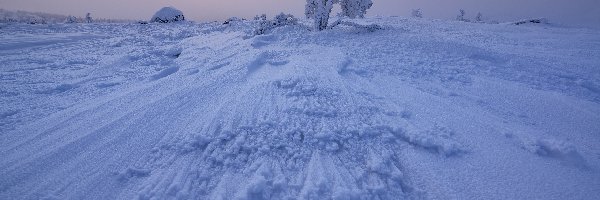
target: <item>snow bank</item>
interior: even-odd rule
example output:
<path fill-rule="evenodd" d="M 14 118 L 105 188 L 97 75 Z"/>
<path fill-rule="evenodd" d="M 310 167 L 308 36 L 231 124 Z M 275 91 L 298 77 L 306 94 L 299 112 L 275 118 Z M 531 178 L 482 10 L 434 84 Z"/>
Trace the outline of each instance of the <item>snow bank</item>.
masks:
<path fill-rule="evenodd" d="M 166 23 L 170 23 L 180 21 L 184 21 L 185 19 L 183 12 L 173 7 L 164 7 L 155 13 L 150 20 L 150 22 Z"/>

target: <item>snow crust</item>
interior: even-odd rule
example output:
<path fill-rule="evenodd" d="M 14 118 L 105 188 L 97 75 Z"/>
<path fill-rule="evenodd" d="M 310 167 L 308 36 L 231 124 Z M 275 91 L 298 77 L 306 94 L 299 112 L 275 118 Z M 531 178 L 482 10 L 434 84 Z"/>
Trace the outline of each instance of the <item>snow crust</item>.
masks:
<path fill-rule="evenodd" d="M 381 28 L 372 30 L 341 23 L 333 28 L 318 32 L 307 31 L 310 20 L 273 28 L 255 37 L 256 21 L 238 21 L 234 23 L 114 24 L 56 24 L 44 25 L 4 24 L 0 33 L 0 199 L 599 199 L 600 189 L 600 42 L 598 30 L 565 28 L 533 23 L 529 25 L 469 23 L 418 18 L 380 17 L 351 20 L 351 24 L 378 24 Z"/>

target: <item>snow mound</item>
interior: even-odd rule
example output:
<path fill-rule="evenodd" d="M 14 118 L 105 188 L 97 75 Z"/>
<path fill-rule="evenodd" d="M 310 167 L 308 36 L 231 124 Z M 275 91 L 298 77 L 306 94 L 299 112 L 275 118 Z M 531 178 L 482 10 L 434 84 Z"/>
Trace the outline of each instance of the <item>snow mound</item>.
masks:
<path fill-rule="evenodd" d="M 163 7 L 163 8 L 156 12 L 151 19 L 150 22 L 166 23 L 170 23 L 180 21 L 184 21 L 185 19 L 183 12 L 173 7 Z"/>

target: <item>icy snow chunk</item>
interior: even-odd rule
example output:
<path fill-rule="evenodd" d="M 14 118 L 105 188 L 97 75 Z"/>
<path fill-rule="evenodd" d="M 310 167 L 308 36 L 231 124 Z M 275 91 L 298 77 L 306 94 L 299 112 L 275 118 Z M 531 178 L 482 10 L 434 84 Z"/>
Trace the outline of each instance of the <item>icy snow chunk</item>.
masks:
<path fill-rule="evenodd" d="M 435 152 L 439 154 L 447 157 L 462 154 L 467 152 L 464 150 L 462 145 L 452 139 L 451 136 L 455 133 L 447 128 L 435 125 L 432 129 L 425 131 L 419 132 L 409 131 L 401 129 L 393 129 L 393 133 L 398 137 L 404 141 L 416 147 L 418 147 Z"/>
<path fill-rule="evenodd" d="M 166 23 L 170 23 L 180 21 L 184 21 L 185 19 L 183 12 L 173 7 L 164 7 L 155 13 L 150 20 L 150 22 Z"/>
<path fill-rule="evenodd" d="M 367 71 L 360 69 L 355 66 L 354 67 L 354 62 L 352 59 L 348 58 L 346 58 L 344 62 L 341 63 L 338 69 L 338 74 L 342 75 L 346 75 L 350 73 L 353 73 L 360 76 L 364 76 L 367 75 Z"/>
<path fill-rule="evenodd" d="M 181 48 L 175 47 L 177 48 L 171 48 L 165 51 L 165 54 L 174 58 L 178 58 L 181 54 L 183 50 Z"/>
<path fill-rule="evenodd" d="M 337 141 L 331 141 L 326 144 L 325 148 L 327 151 L 334 152 L 340 149 L 340 145 L 339 144 Z"/>
<path fill-rule="evenodd" d="M 265 51 L 258 55 L 255 59 L 255 60 L 248 64 L 247 67 L 249 73 L 253 73 L 257 71 L 262 67 L 265 65 L 278 66 L 286 65 L 289 61 L 283 53 L 275 51 Z"/>
<path fill-rule="evenodd" d="M 272 168 L 269 164 L 265 163 L 264 162 L 249 180 L 247 184 L 244 189 L 238 191 L 235 199 L 239 200 L 256 199 L 277 199 L 273 197 L 281 185 L 279 185 L 281 181 L 277 179 L 282 177 L 276 177 Z"/>
<path fill-rule="evenodd" d="M 565 142 L 551 139 L 541 139 L 536 142 L 535 147 L 536 145 L 535 153 L 541 156 L 557 158 L 566 162 L 579 166 L 585 166 L 586 164 L 584 159 L 574 146 L 570 145 Z"/>
<path fill-rule="evenodd" d="M 277 39 L 275 36 L 271 35 L 262 35 L 254 38 L 251 44 L 251 46 L 255 48 L 259 48 L 265 46 L 266 46 L 276 41 Z"/>

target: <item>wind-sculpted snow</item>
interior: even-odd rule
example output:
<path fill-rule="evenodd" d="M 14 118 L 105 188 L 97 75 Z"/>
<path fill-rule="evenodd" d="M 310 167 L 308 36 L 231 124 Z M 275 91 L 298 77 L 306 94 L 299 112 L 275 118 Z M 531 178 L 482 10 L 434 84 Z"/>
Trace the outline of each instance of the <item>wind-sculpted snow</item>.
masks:
<path fill-rule="evenodd" d="M 0 31 L 0 80 L 0 199 L 596 199 L 600 194 L 600 144 L 599 70 L 600 39 L 596 30 L 571 29 L 541 25 L 522 26 L 436 21 L 390 17 L 355 20 L 358 23 L 376 23 L 385 28 L 370 32 L 342 24 L 330 30 L 311 32 L 303 25 L 277 27 L 265 35 L 252 36 L 252 22 L 239 20 L 228 24 L 212 23 L 85 25 L 59 25 L 37 26 L 9 24 Z"/>

